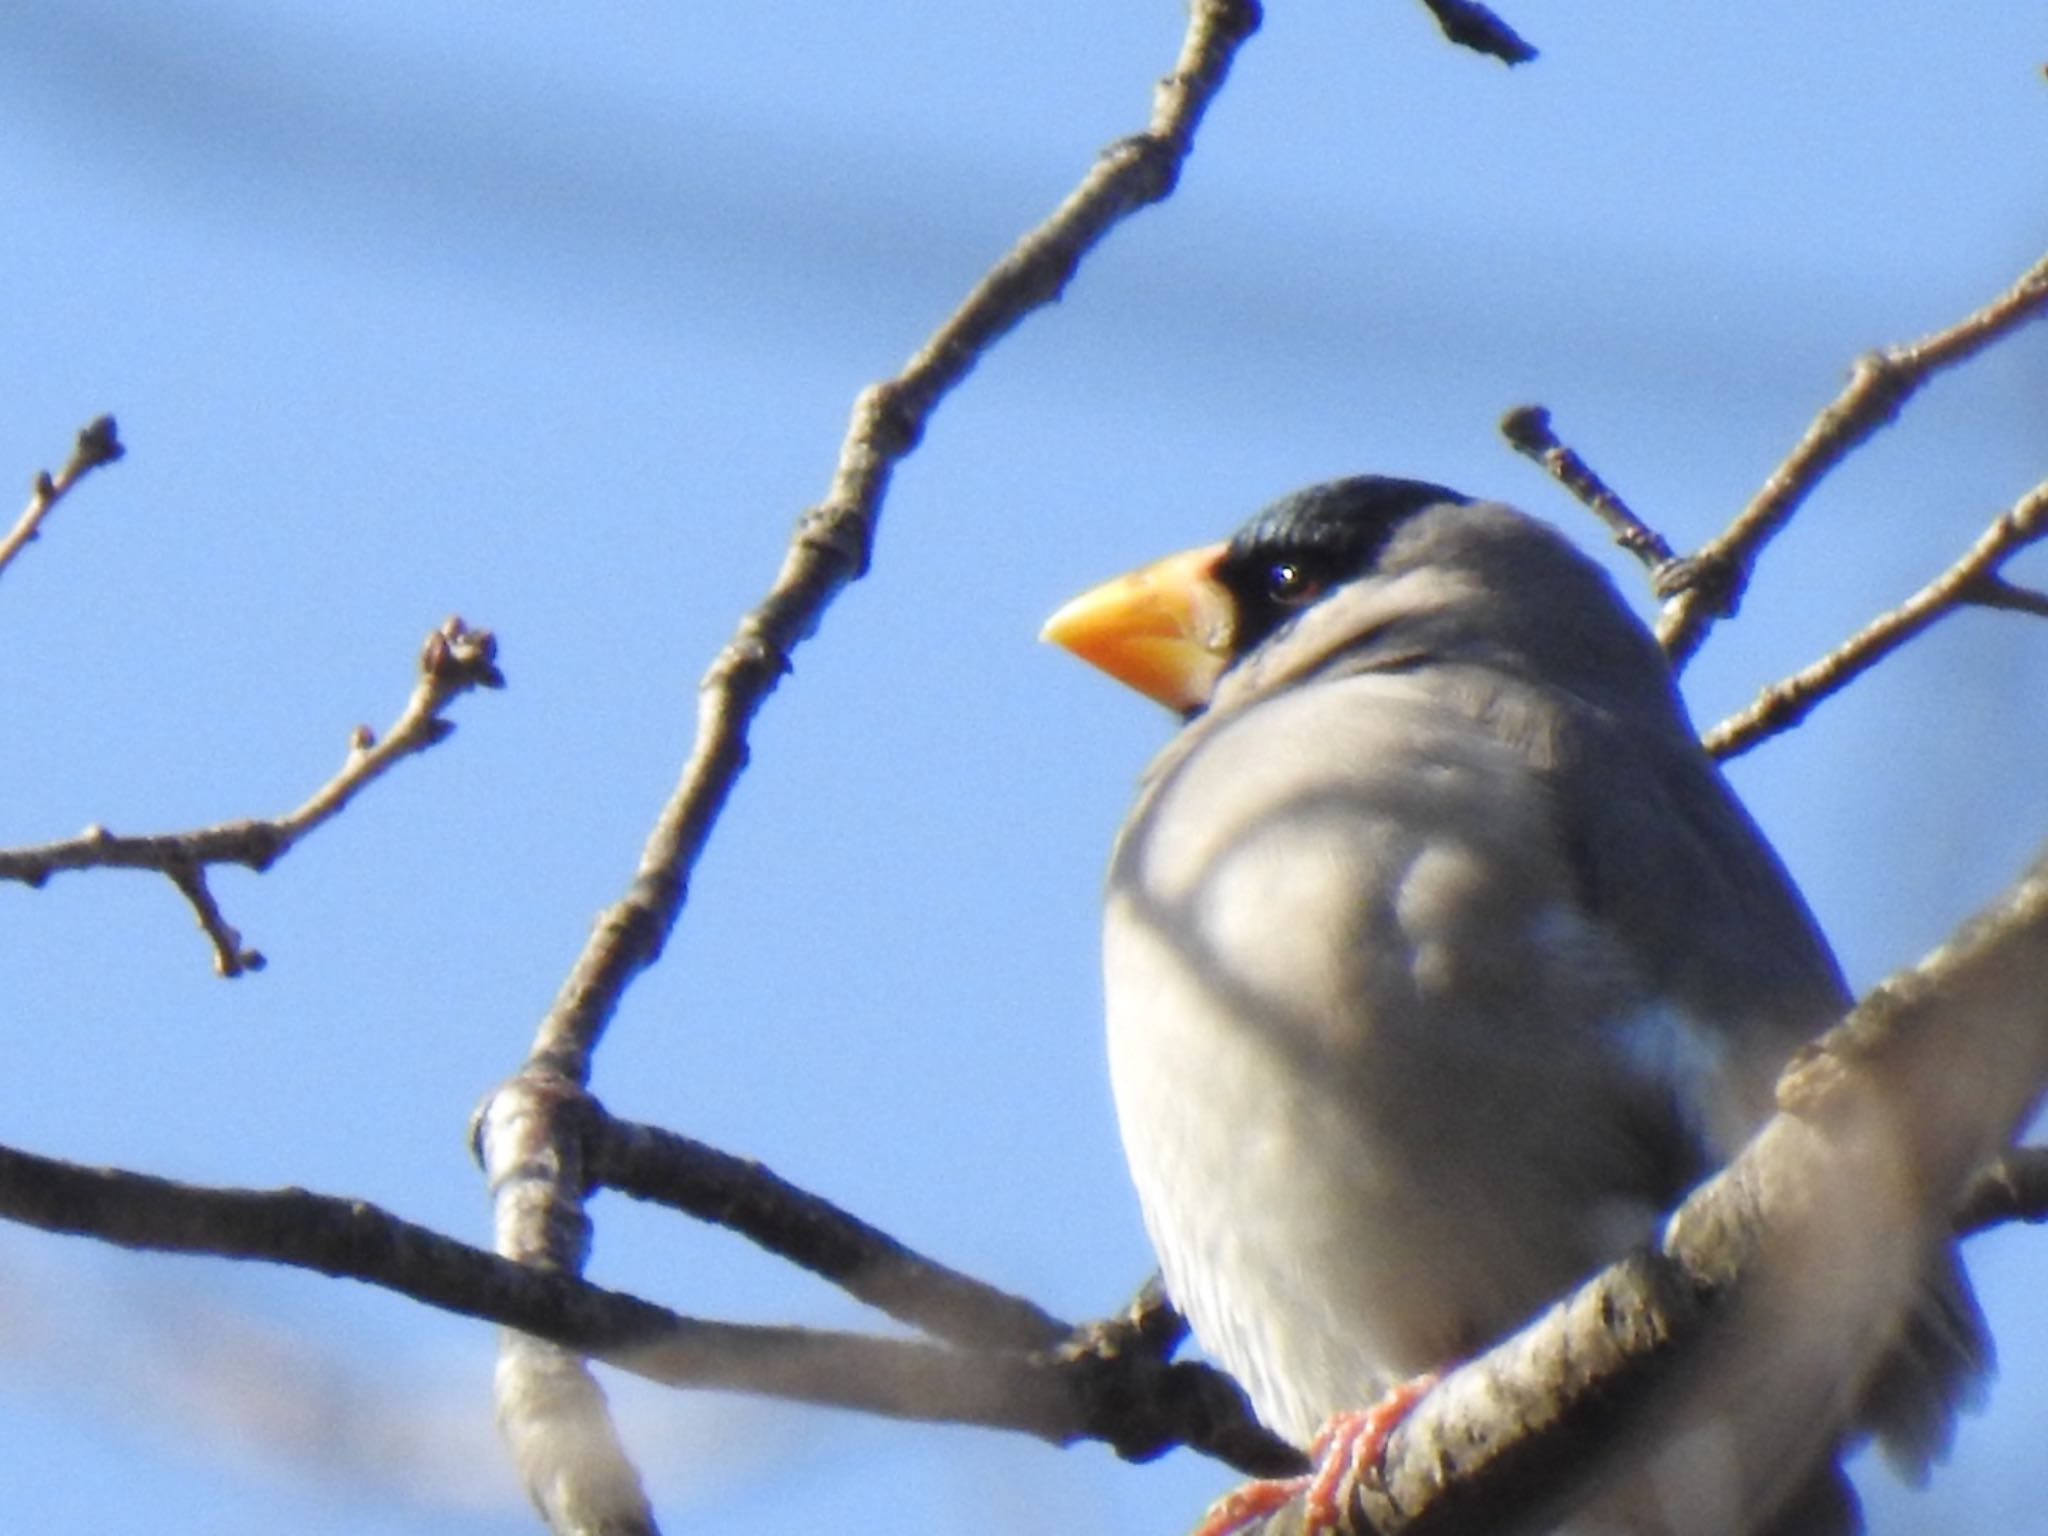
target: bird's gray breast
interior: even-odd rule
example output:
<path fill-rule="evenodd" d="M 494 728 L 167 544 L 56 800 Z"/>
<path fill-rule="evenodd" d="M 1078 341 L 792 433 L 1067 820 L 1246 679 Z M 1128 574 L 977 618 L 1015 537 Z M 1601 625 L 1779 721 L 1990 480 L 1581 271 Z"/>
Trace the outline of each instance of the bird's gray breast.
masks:
<path fill-rule="evenodd" d="M 1126 1151 L 1169 1288 L 1207 1349 L 1238 1375 L 1273 1428 L 1302 1441 L 1328 1413 L 1364 1403 L 1392 1379 L 1445 1364 L 1525 1317 L 1583 1273 L 1647 1233 L 1676 1159 L 1697 1155 L 1671 1104 L 1616 1044 L 1624 1021 L 1660 1009 L 1622 947 L 1585 910 L 1554 793 L 1521 744 L 1434 694 L 1425 672 L 1312 680 L 1197 726 L 1163 761 L 1119 843 L 1110 874 L 1105 950 L 1111 1068 Z"/>

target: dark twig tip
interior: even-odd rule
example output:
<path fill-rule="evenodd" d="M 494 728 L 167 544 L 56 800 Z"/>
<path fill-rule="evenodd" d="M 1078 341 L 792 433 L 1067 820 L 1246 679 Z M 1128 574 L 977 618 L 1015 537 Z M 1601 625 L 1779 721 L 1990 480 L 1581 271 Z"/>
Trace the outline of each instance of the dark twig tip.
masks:
<path fill-rule="evenodd" d="M 91 422 L 79 432 L 74 446 L 73 462 L 80 471 L 114 462 L 123 457 L 126 449 L 119 439 L 115 418 L 110 414 L 104 414 Z"/>
<path fill-rule="evenodd" d="M 1475 0 L 1424 0 L 1446 38 L 1455 44 L 1498 59 L 1510 66 L 1533 61 L 1539 52 L 1491 9 Z"/>
<path fill-rule="evenodd" d="M 1513 408 L 1503 415 L 1498 428 L 1511 446 L 1526 456 L 1537 457 L 1560 445 L 1552 427 L 1550 409 L 1539 404 L 1525 404 Z"/>

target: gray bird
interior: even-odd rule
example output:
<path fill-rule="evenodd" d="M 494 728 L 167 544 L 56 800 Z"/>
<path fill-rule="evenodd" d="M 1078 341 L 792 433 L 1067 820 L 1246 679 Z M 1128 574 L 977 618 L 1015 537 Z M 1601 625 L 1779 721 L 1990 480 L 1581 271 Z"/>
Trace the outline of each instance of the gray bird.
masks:
<path fill-rule="evenodd" d="M 1084 594 L 1049 620 L 1044 635 L 1184 715 L 1188 723 L 1151 766 L 1109 866 L 1104 955 L 1109 1055 L 1122 1139 L 1168 1290 L 1207 1352 L 1236 1376 L 1268 1427 L 1304 1447 L 1325 1421 L 1479 1350 L 1654 1233 L 1688 1188 L 1730 1158 L 1772 1109 L 1772 1084 L 1792 1051 L 1845 1013 L 1851 999 L 1827 944 L 1781 863 L 1700 746 L 1659 648 L 1598 567 L 1542 522 L 1434 485 L 1368 476 L 1316 486 L 1278 501 L 1224 543 L 1171 558 Z M 1946 1450 L 1954 1411 L 1978 1393 L 1990 1359 L 1982 1318 L 1949 1252 L 1912 1263 L 1910 1318 L 1884 1318 L 1889 1363 L 1854 1380 L 1765 1384 L 1777 1402 L 1707 1401 L 1687 1423 L 1720 1427 L 1610 1479 L 1563 1530 L 1712 1536 L 1853 1530 L 1857 1513 L 1832 1456 L 1853 1415 L 1910 1475 Z"/>

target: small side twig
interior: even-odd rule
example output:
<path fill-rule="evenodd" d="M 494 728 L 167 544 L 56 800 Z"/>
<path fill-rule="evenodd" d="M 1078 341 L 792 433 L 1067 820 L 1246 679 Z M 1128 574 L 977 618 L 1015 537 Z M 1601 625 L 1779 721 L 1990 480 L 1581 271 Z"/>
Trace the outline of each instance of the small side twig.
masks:
<path fill-rule="evenodd" d="M 1501 419 L 1499 430 L 1515 450 L 1537 463 L 1607 526 L 1616 544 L 1636 557 L 1650 573 L 1653 587 L 1661 598 L 1677 590 L 1674 579 L 1684 566 L 1664 537 L 1635 514 L 1578 453 L 1556 436 L 1548 408 L 1532 404 L 1513 408 Z"/>
<path fill-rule="evenodd" d="M 1890 422 L 1913 394 L 1937 373 L 1967 360 L 1995 341 L 2048 310 L 2048 257 L 2042 258 L 2000 296 L 1951 327 L 1910 344 L 1885 348 L 1863 356 L 1853 365 L 1849 384 L 1814 420 L 1795 447 L 1728 527 L 1693 554 L 1687 586 L 1668 602 L 1656 631 L 1675 669 L 1684 667 L 1718 619 L 1734 612 L 1757 557 L 1825 475 L 1851 451 Z"/>
<path fill-rule="evenodd" d="M 598 920 L 597 931 L 572 970 L 542 1028 L 535 1051 L 560 1064 L 586 1059 L 631 977 L 656 957 L 679 913 L 687 881 L 748 757 L 750 724 L 840 590 L 867 570 L 886 488 L 895 466 L 915 447 L 936 409 L 988 350 L 1027 316 L 1057 299 L 1083 259 L 1120 221 L 1171 192 L 1205 112 L 1223 83 L 1236 51 L 1262 21 L 1257 0 L 1196 0 L 1175 66 L 1157 85 L 1148 128 L 1111 144 L 1058 207 L 1002 257 L 893 378 L 867 387 L 857 398 L 825 500 L 803 513 L 772 588 L 742 619 L 699 683 L 697 736 L 680 778 L 643 849 L 632 892 Z"/>
<path fill-rule="evenodd" d="M 1073 1328 L 1031 1303 L 925 1257 L 842 1208 L 783 1179 L 764 1166 L 662 1128 L 604 1118 L 586 1139 L 591 1180 L 639 1200 L 658 1203 L 738 1232 L 763 1248 L 824 1278 L 870 1306 L 942 1340 L 970 1346 L 1022 1350 L 1053 1348 L 1072 1336 Z"/>
<path fill-rule="evenodd" d="M 2010 583 L 1999 574 L 2001 566 L 2018 551 L 2048 536 L 2048 482 L 2042 482 L 1998 517 L 1956 563 L 1897 607 L 1878 617 L 1827 655 L 1798 672 L 1762 690 L 1757 699 L 1704 734 L 1703 743 L 1714 756 L 1726 760 L 1797 724 L 1817 705 L 1938 620 L 1971 604 L 2048 616 L 2048 596 Z"/>
<path fill-rule="evenodd" d="M 192 908 L 198 923 L 214 950 L 216 974 L 229 978 L 264 968 L 268 961 L 260 951 L 244 946 L 240 932 L 227 921 L 208 883 L 203 865 L 173 859 L 162 871 Z"/>
<path fill-rule="evenodd" d="M 110 415 L 101 415 L 78 432 L 70 458 L 55 475 L 43 470 L 35 477 L 26 509 L 0 542 L 0 572 L 4 572 L 25 547 L 38 536 L 41 525 L 72 487 L 91 470 L 118 461 L 126 451 L 118 437 L 115 419 Z"/>
<path fill-rule="evenodd" d="M 74 838 L 0 851 L 0 878 L 39 887 L 56 872 L 94 868 L 143 869 L 164 874 L 188 901 L 214 949 L 216 972 L 229 978 L 264 966 L 262 953 L 243 946 L 239 933 L 226 921 L 208 887 L 206 872 L 213 865 L 234 864 L 262 873 L 310 833 L 340 813 L 356 794 L 399 762 L 442 741 L 455 729 L 444 713 L 454 699 L 473 688 L 503 688 L 494 635 L 452 616 L 428 636 L 420 657 L 420 674 L 403 710 L 381 741 L 365 726 L 356 727 L 343 767 L 295 810 L 276 818 L 244 818 L 178 833 L 119 835 L 95 825 Z"/>

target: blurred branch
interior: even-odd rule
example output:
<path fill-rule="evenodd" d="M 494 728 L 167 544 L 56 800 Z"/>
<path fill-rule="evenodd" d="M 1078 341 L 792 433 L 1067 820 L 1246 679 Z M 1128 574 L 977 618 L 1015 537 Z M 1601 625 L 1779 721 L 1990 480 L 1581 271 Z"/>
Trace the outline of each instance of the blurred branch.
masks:
<path fill-rule="evenodd" d="M 1954 565 L 1898 606 L 1876 619 L 1820 660 L 1763 690 L 1749 706 L 1719 723 L 1701 737 L 1710 753 L 1725 760 L 1798 723 L 1817 705 L 1937 621 L 1967 605 L 2006 609 L 2048 617 L 2048 595 L 2009 583 L 1999 574 L 2005 560 L 2048 534 L 2048 482 L 2042 482 L 1998 517 Z"/>
<path fill-rule="evenodd" d="M 1205 1366 L 1172 1364 L 1143 1345 L 1145 1333 L 1108 1324 L 1054 1350 L 982 1350 L 830 1331 L 700 1321 L 563 1272 L 518 1263 L 415 1225 L 367 1203 L 292 1189 L 265 1191 L 201 1187 L 117 1169 L 86 1168 L 0 1146 L 0 1216 L 48 1231 L 88 1236 L 133 1249 L 258 1260 L 357 1280 L 449 1312 L 496 1323 L 659 1384 L 753 1393 L 909 1419 L 1009 1429 L 1059 1444 L 1099 1439 L 1138 1459 L 1180 1443 L 1238 1456 L 1249 1470 L 1269 1469 L 1292 1453 L 1259 1430 L 1228 1380 Z"/>
<path fill-rule="evenodd" d="M 1061 1345 L 1074 1330 L 1033 1304 L 924 1257 L 847 1211 L 786 1181 L 763 1166 L 661 1128 L 604 1118 L 587 1141 L 590 1180 L 636 1199 L 658 1203 L 737 1232 L 760 1247 L 820 1276 L 864 1303 L 937 1338 L 964 1345 L 1013 1350 L 1045 1349 Z"/>
<path fill-rule="evenodd" d="M 737 1325 L 697 1320 L 563 1272 L 517 1263 L 398 1218 L 367 1202 L 287 1189 L 268 1191 L 202 1187 L 121 1170 L 86 1168 L 0 1146 L 0 1216 L 48 1231 L 86 1236 L 133 1249 L 260 1260 L 361 1281 L 452 1313 L 492 1322 L 663 1385 L 748 1392 L 905 1418 L 1010 1429 L 1058 1443 L 1097 1439 L 1138 1460 L 1180 1444 L 1260 1475 L 1294 1470 L 1299 1456 L 1259 1427 L 1229 1379 L 1203 1365 L 1169 1363 L 1186 1329 L 1154 1287 L 1119 1316 L 1055 1336 L 1032 1323 L 1040 1348 L 967 1348 L 798 1328 Z M 1800 1115 L 1819 1119 L 1837 1080 L 1893 1048 L 1892 1031 L 1915 1032 L 1906 1044 L 1970 1078 L 1986 1047 L 1947 1030 L 1956 1011 L 1983 1003 L 1987 975 L 2003 1001 L 2020 995 L 2027 1025 L 2039 1033 L 2029 989 L 2048 977 L 2048 900 L 2038 879 L 1989 920 L 1911 975 L 1888 982 L 1799 1069 L 1806 1084 L 1788 1091 Z M 1572 1303 L 1577 1323 L 1536 1325 L 1548 1338 L 1521 1351 L 1564 1351 L 1590 1374 L 1575 1389 L 1598 1398 L 1628 1381 L 1610 1374 L 1642 1366 L 1631 1357 L 1611 1358 L 1612 1341 L 1569 1331 L 1641 1317 L 1643 1274 L 1623 1264 Z M 713 1155 L 696 1166 L 647 1181 L 724 1187 L 717 1198 L 692 1193 L 678 1203 L 735 1210 L 781 1202 L 878 1239 L 878 1233 L 751 1163 Z M 2019 1148 L 1969 1182 L 1955 1224 L 1972 1232 L 2008 1220 L 2039 1220 L 2048 1201 L 2048 1151 Z M 1959 1101 L 1987 1114 L 1976 1135 L 1991 1135 L 2014 1118 L 2029 1064 L 2000 1101 L 1960 1089 L 1934 1112 L 1949 1115 Z M 614 1173 L 643 1155 L 663 1164 L 678 1150 L 634 1145 L 650 1133 L 622 1122 L 616 1145 L 595 1155 L 592 1166 Z M 1680 1219 L 1702 1230 L 1730 1203 L 1754 1195 L 1754 1172 L 1731 1193 L 1695 1196 Z M 1924 1102 L 1905 1074 L 1926 1068 L 1924 1061 L 1880 1064 L 1915 1108 Z M 708 1149 L 679 1148 L 686 1166 Z M 780 1225 L 747 1217 L 743 1231 Z M 884 1253 L 908 1252 L 880 1237 Z M 1495 1374 L 1485 1390 L 1506 1390 Z"/>
<path fill-rule="evenodd" d="M 342 768 L 296 809 L 278 818 L 247 818 L 177 833 L 118 835 L 96 825 L 74 838 L 0 851 L 0 878 L 39 887 L 55 872 L 93 868 L 143 869 L 164 874 L 188 901 L 214 949 L 216 972 L 228 977 L 263 968 L 264 956 L 243 944 L 239 933 L 225 920 L 208 886 L 206 871 L 213 865 L 234 864 L 262 873 L 311 832 L 337 815 L 357 793 L 401 760 L 436 745 L 455 730 L 443 713 L 455 698 L 475 687 L 502 688 L 493 635 L 452 617 L 429 635 L 420 655 L 419 676 L 401 713 L 381 742 L 368 727 L 357 727 Z"/>
<path fill-rule="evenodd" d="M 110 415 L 101 415 L 78 432 L 70 458 L 54 476 L 45 470 L 35 476 L 26 510 L 0 542 L 0 572 L 4 572 L 25 547 L 37 537 L 42 523 L 73 486 L 91 470 L 118 461 L 126 451 L 118 438 L 115 419 Z"/>
<path fill-rule="evenodd" d="M 1499 59 L 1510 65 L 1528 62 L 1537 57 L 1537 50 L 1488 7 L 1473 0 L 1423 0 L 1446 38 L 1453 43 Z"/>
<path fill-rule="evenodd" d="M 493 1192 L 497 1251 L 524 1264 L 574 1272 L 589 1244 L 583 1147 L 556 1115 L 588 1080 L 591 1055 L 631 979 L 657 958 L 679 915 L 692 871 L 748 757 L 751 722 L 839 591 L 868 567 L 884 492 L 894 467 L 915 447 L 935 409 L 989 349 L 1027 315 L 1057 299 L 1083 258 L 1124 218 L 1171 193 L 1201 121 L 1239 48 L 1261 22 L 1258 0 L 1194 0 L 1174 69 L 1157 84 L 1148 127 L 1109 146 L 1062 203 L 991 268 L 897 375 L 860 392 L 826 497 L 802 516 L 774 582 L 714 659 L 699 685 L 696 740 L 673 792 L 655 820 L 628 893 L 604 911 L 539 1027 L 527 1061 L 479 1113 L 476 1144 Z M 574 1362 L 516 1337 L 503 1346 L 496 1381 L 499 1420 L 530 1495 L 557 1532 L 596 1526 L 621 1533 L 653 1531 L 653 1517 L 592 1383 Z"/>
<path fill-rule="evenodd" d="M 2002 295 L 1951 327 L 1910 344 L 1885 348 L 1863 356 L 1853 365 L 1849 384 L 1815 419 L 1797 445 L 1727 528 L 1691 555 L 1685 585 L 1666 605 L 1657 625 L 1657 635 L 1676 669 L 1683 669 L 1715 622 L 1735 611 L 1757 558 L 1823 477 L 1851 451 L 1892 421 L 1910 397 L 1936 373 L 1965 361 L 2048 309 L 2048 258 L 2041 259 Z"/>

